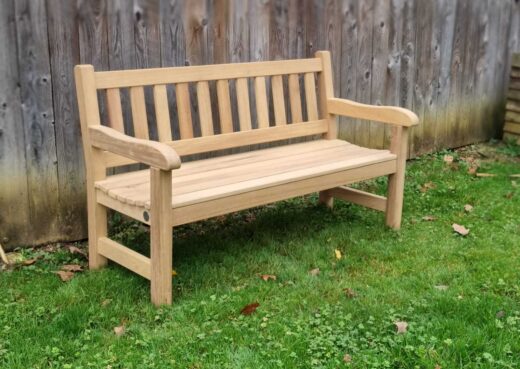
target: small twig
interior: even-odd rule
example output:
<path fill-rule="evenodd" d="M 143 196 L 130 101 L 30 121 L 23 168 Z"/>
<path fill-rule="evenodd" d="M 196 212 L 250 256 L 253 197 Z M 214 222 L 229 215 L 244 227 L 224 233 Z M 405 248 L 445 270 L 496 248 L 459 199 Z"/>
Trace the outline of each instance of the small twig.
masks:
<path fill-rule="evenodd" d="M 10 264 L 8 259 L 5 253 L 1 244 L 0 245 L 0 258 L 3 262 L 4 264 L 8 265 Z"/>

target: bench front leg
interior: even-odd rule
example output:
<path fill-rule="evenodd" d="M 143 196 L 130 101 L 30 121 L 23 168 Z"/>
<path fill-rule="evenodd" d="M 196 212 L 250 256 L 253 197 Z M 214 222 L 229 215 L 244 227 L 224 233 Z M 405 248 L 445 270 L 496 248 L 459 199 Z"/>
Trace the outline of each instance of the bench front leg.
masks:
<path fill-rule="evenodd" d="M 172 300 L 172 230 L 171 213 L 172 185 L 172 172 L 154 168 L 150 168 L 151 199 L 150 210 L 151 219 L 150 226 L 151 250 L 151 301 L 156 305 L 171 304 Z"/>
<path fill-rule="evenodd" d="M 408 127 L 394 126 L 392 128 L 392 137 L 390 147 L 390 151 L 397 155 L 397 165 L 396 172 L 388 176 L 388 182 L 386 216 L 386 225 L 394 229 L 400 229 L 401 224 L 404 195 L 404 188 L 406 164 L 408 143 Z"/>

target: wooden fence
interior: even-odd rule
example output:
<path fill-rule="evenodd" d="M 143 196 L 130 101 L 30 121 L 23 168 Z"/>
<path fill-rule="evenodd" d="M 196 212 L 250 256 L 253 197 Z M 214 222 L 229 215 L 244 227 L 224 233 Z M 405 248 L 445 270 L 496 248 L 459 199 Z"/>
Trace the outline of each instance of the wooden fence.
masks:
<path fill-rule="evenodd" d="M 90 63 L 100 70 L 309 57 L 317 50 L 327 49 L 332 52 L 337 95 L 363 102 L 378 104 L 396 104 L 413 109 L 422 118 L 422 125 L 413 131 L 410 143 L 412 155 L 489 139 L 500 132 L 510 55 L 520 49 L 520 5 L 514 0 L 233 0 L 3 0 L 0 9 L 0 147 L 0 243 L 8 246 L 80 239 L 86 236 L 84 173 L 73 78 L 73 65 L 80 63 Z M 372 122 L 346 121 L 341 126 L 341 137 L 362 144 L 381 148 L 388 135 L 384 127 Z"/>

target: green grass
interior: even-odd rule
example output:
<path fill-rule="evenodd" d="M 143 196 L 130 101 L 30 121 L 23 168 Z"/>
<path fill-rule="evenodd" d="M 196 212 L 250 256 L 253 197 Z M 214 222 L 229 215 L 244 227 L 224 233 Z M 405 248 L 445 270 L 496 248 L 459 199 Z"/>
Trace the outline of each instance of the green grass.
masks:
<path fill-rule="evenodd" d="M 405 212 L 402 231 L 397 232 L 384 228 L 384 214 L 337 201 L 333 212 L 319 206 L 314 195 L 182 227 L 174 231 L 174 305 L 155 309 L 149 302 L 148 282 L 113 264 L 100 271 L 79 273 L 68 283 L 61 282 L 54 272 L 66 263 L 86 263 L 82 255 L 69 253 L 66 246 L 21 251 L 24 258 L 41 257 L 35 264 L 0 272 L 0 368 L 371 368 L 520 368 L 520 178 L 517 187 L 508 174 L 520 173 L 520 161 L 510 147 L 500 153 L 494 147 L 481 146 L 448 153 L 456 157 L 454 165 L 448 165 L 442 159 L 445 152 L 411 161 L 407 175 Z M 115 237 L 145 253 L 148 236 L 145 228 L 116 219 L 111 229 Z M 477 178 L 467 174 L 467 156 L 482 158 L 480 172 L 495 173 L 497 177 Z M 243 316 L 239 311 L 252 301 L 261 304 L 253 315 Z M 452 232 L 452 222 L 471 229 L 466 238 Z M 386 183 L 380 180 L 362 186 L 383 194 Z M 409 322 L 406 334 L 396 334 L 395 321 Z M 126 332 L 118 338 L 112 328 L 124 324 Z M 276 281 L 262 281 L 260 274 L 276 274 Z M 421 186 L 432 181 L 436 187 L 423 192 Z M 320 268 L 319 276 L 310 276 L 309 269 Z M 473 212 L 464 212 L 465 203 L 475 206 Z M 335 248 L 343 252 L 340 261 L 334 257 Z M 345 294 L 346 287 L 356 292 L 353 298 Z M 437 217 L 435 221 L 422 220 L 425 215 Z M 346 353 L 352 358 L 350 363 L 343 362 Z M 444 291 L 434 286 L 448 286 Z"/>

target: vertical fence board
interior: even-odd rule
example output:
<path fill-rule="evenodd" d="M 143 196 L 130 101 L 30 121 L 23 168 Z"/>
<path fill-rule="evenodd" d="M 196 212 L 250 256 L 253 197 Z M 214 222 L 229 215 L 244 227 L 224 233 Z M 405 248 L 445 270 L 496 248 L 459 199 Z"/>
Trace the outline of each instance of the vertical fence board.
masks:
<path fill-rule="evenodd" d="M 34 240 L 30 228 L 29 202 L 26 173 L 24 128 L 20 100 L 20 88 L 18 82 L 18 69 L 17 56 L 15 52 L 1 52 L 0 57 L 0 113 L 0 210 L 0 243 L 4 245 L 17 245 Z M 14 2 L 9 1 L 0 8 L 0 47 L 4 50 L 16 50 L 17 45 L 15 22 Z"/>
<path fill-rule="evenodd" d="M 85 204 L 86 196 L 83 184 L 85 179 L 83 153 L 77 142 L 81 142 L 81 132 L 77 116 L 78 115 L 76 98 L 74 92 L 74 82 L 72 78 L 74 65 L 79 63 L 79 46 L 76 19 L 76 5 L 72 1 L 63 3 L 57 0 L 48 0 L 47 8 L 49 44 L 54 115 L 55 125 L 58 185 L 59 207 L 59 226 L 61 234 L 65 234 L 72 239 L 81 239 L 86 233 L 87 224 Z"/>
<path fill-rule="evenodd" d="M 27 166 L 27 173 L 31 227 L 33 232 L 45 238 L 59 233 L 58 188 L 56 146 L 54 127 L 54 113 L 52 95 L 52 89 L 45 3 L 41 0 L 32 1 L 26 0 L 15 1 L 18 58 L 21 92 L 22 111 L 23 115 Z"/>

